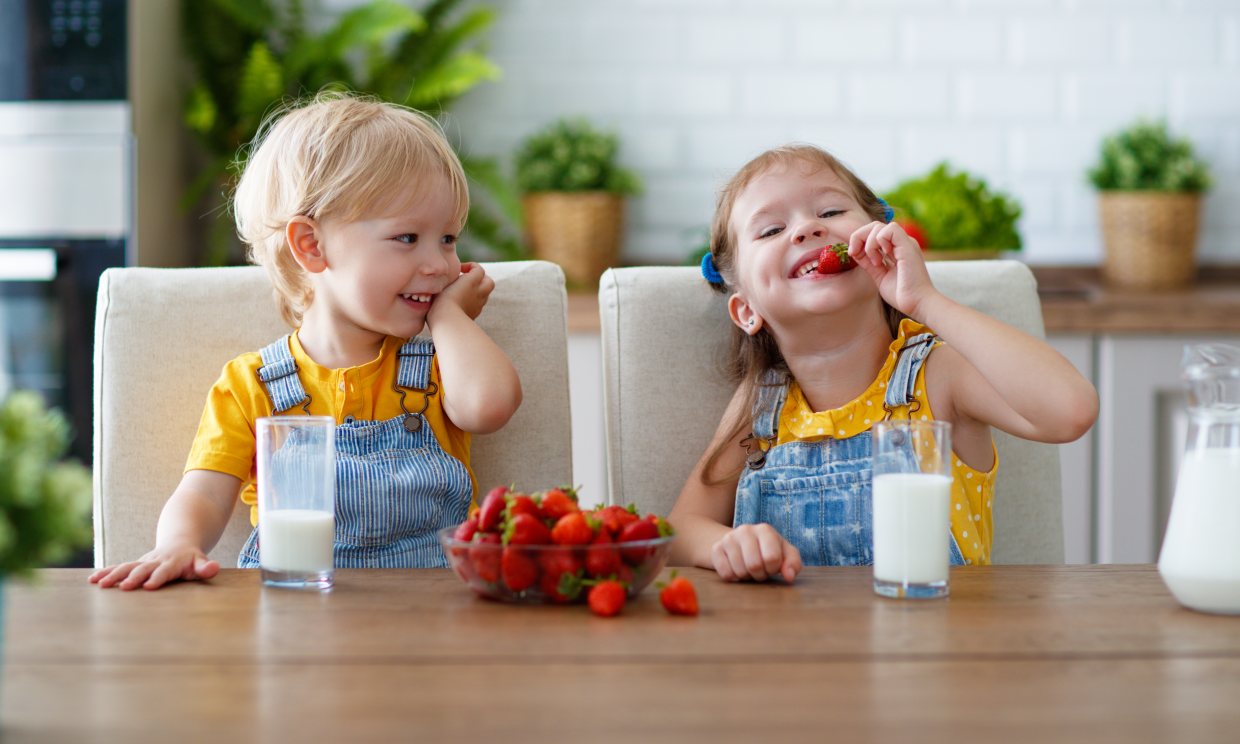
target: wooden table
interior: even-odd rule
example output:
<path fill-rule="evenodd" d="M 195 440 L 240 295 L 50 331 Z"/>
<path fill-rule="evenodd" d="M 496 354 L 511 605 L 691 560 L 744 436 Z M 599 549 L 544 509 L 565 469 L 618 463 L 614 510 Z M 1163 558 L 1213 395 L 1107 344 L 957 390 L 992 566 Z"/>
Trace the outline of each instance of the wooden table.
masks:
<path fill-rule="evenodd" d="M 1151 565 L 954 568 L 950 599 L 925 602 L 887 600 L 871 594 L 869 569 L 807 569 L 794 585 L 722 584 L 712 573 L 681 569 L 696 582 L 704 612 L 697 619 L 667 616 L 650 589 L 612 620 L 593 617 L 584 607 L 509 606 L 477 599 L 448 570 L 340 570 L 334 591 L 322 594 L 263 589 L 254 571 L 227 570 L 209 584 L 181 584 L 156 592 L 123 593 L 87 585 L 85 570 L 44 570 L 37 586 L 7 586 L 2 740 L 325 741 L 393 740 L 446 741 L 759 741 L 766 738 L 818 741 L 1140 742 L 1240 741 L 1240 618 L 1199 614 L 1177 606 Z"/>

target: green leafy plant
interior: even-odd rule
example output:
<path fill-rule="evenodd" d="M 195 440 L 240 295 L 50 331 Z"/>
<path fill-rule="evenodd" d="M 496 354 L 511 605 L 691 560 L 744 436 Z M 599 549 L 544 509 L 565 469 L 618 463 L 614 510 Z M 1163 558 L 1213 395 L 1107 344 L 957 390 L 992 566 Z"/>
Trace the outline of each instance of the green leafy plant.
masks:
<path fill-rule="evenodd" d="M 516 173 L 519 190 L 526 193 L 555 191 L 560 192 L 603 191 L 624 195 L 640 194 L 641 182 L 636 174 L 617 165 L 619 142 L 617 135 L 596 130 L 590 123 L 582 119 L 562 119 L 529 136 L 522 142 L 516 157 Z"/>
<path fill-rule="evenodd" d="M 68 423 L 58 411 L 46 409 L 40 396 L 28 391 L 14 391 L 0 405 L 0 575 L 28 575 L 32 569 L 62 561 L 75 549 L 90 544 L 91 477 L 89 471 L 77 462 L 62 460 L 70 439 Z"/>
<path fill-rule="evenodd" d="M 203 264 L 239 262 L 232 226 L 220 205 L 242 165 L 243 146 L 253 138 L 265 115 L 278 103 L 332 87 L 362 92 L 439 116 L 455 99 L 482 82 L 499 79 L 500 71 L 480 50 L 480 38 L 494 21 L 494 9 L 478 5 L 457 13 L 462 0 L 430 0 L 419 11 L 394 0 L 375 0 L 353 7 L 320 32 L 307 23 L 308 5 L 299 0 L 182 0 L 183 39 L 196 76 L 184 106 L 184 121 L 202 145 L 209 161 L 183 199 L 188 208 L 210 195 L 217 212 Z M 521 224 L 518 201 L 493 160 L 461 158 L 473 187 L 488 194 L 471 213 L 467 235 L 504 258 L 521 258 L 525 253 L 512 226 Z"/>
<path fill-rule="evenodd" d="M 953 172 L 946 162 L 938 164 L 926 175 L 904 181 L 883 197 L 895 209 L 897 222 L 902 218 L 911 219 L 923 230 L 931 248 L 937 250 L 1019 250 L 1022 244 L 1015 225 L 1021 214 L 1021 207 L 1014 199 L 1004 194 L 992 192 L 985 181 L 964 171 Z"/>
<path fill-rule="evenodd" d="M 1185 138 L 1175 139 L 1171 137 L 1164 122 L 1139 121 L 1135 124 L 1104 139 L 1101 146 L 1100 160 L 1088 173 L 1091 182 L 1100 190 L 1183 192 L 1201 192 L 1209 188 L 1211 181 L 1208 166 L 1195 156 L 1192 144 Z"/>

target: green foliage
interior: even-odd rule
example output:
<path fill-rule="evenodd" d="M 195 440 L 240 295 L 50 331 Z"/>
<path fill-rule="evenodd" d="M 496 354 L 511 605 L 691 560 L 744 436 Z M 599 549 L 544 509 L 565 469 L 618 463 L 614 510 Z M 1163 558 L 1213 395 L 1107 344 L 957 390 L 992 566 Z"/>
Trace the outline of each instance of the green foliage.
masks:
<path fill-rule="evenodd" d="M 457 98 L 480 83 L 498 79 L 501 71 L 480 52 L 481 38 L 495 19 L 495 11 L 485 5 L 457 12 L 462 0 L 432 0 L 416 10 L 397 0 L 372 0 L 343 13 L 332 26 L 317 32 L 306 23 L 307 4 L 299 0 L 181 0 L 184 45 L 193 67 L 195 82 L 186 99 L 183 114 L 185 124 L 203 146 L 209 161 L 182 200 L 187 209 L 210 194 L 215 214 L 205 264 L 238 262 L 236 240 L 221 200 L 230 192 L 247 154 L 242 148 L 254 137 L 265 115 L 280 103 L 330 88 L 358 91 L 439 116 Z M 476 159 L 466 170 L 475 191 L 482 187 L 496 196 L 491 203 L 502 212 L 481 215 L 471 208 L 470 224 L 477 223 L 489 237 L 485 242 L 506 258 L 525 254 L 511 227 L 518 219 L 503 204 L 517 201 L 510 184 L 501 179 L 487 179 L 484 187 L 472 176 L 495 166 Z"/>
<path fill-rule="evenodd" d="M 0 404 L 0 577 L 10 574 L 24 575 L 34 568 L 62 561 L 75 549 L 90 544 L 91 477 L 88 470 L 75 461 L 61 461 L 69 442 L 69 426 L 60 412 L 47 410 L 38 394 L 26 391 L 15 391 Z"/>
<path fill-rule="evenodd" d="M 640 193 L 641 185 L 637 174 L 617 166 L 616 159 L 619 147 L 618 137 L 614 134 L 597 131 L 587 121 L 580 119 L 562 119 L 527 137 L 522 143 L 517 155 L 516 164 L 518 188 L 523 192 L 559 191 L 563 192 L 586 191 L 605 191 L 625 195 Z"/>
<path fill-rule="evenodd" d="M 1192 144 L 1186 139 L 1172 139 L 1164 122 L 1140 121 L 1128 128 L 1105 138 L 1101 146 L 1100 161 L 1087 173 L 1091 181 L 1098 190 L 1182 192 L 1201 192 L 1209 188 L 1211 181 L 1208 166 L 1195 156 Z"/>
<path fill-rule="evenodd" d="M 1019 250 L 1022 244 L 1015 225 L 1021 214 L 1021 207 L 1014 199 L 1004 194 L 991 192 L 985 180 L 963 172 L 953 172 L 945 161 L 923 176 L 905 181 L 883 196 L 895 210 L 897 220 L 909 218 L 923 229 L 933 250 Z"/>

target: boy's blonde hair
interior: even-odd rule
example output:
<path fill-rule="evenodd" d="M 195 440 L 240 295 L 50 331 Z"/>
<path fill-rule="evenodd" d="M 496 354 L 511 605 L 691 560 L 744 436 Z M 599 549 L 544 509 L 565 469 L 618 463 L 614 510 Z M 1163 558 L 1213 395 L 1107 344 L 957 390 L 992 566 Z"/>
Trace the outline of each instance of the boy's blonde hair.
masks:
<path fill-rule="evenodd" d="M 469 207 L 468 187 L 460 162 L 435 119 L 410 108 L 364 96 L 334 91 L 280 107 L 268 116 L 251 145 L 248 161 L 234 194 L 233 205 L 238 234 L 248 247 L 247 258 L 267 270 L 283 318 L 297 328 L 314 297 L 311 285 L 286 244 L 286 228 L 292 217 L 303 216 L 318 220 L 328 217 L 349 221 L 380 215 L 391 199 L 404 193 L 410 179 L 438 175 L 447 178 L 457 205 L 457 222 L 463 227 Z"/>
<path fill-rule="evenodd" d="M 761 176 L 777 168 L 807 167 L 812 174 L 827 169 L 841 179 L 861 208 L 874 220 L 886 222 L 886 206 L 872 190 L 846 166 L 825 150 L 809 144 L 790 144 L 766 151 L 745 164 L 725 185 L 719 193 L 711 229 L 710 246 L 713 262 L 725 283 L 710 285 L 717 291 L 730 295 L 739 287 L 736 271 L 737 236 L 732 228 L 731 220 L 735 202 L 748 185 Z M 773 336 L 763 328 L 752 336 L 733 326 L 733 351 L 727 370 L 732 381 L 744 387 L 746 403 L 730 429 L 730 435 L 711 451 L 702 472 L 702 481 L 712 485 L 728 479 L 732 473 L 716 473 L 719 461 L 730 441 L 752 425 L 750 417 L 764 373 L 772 368 L 787 372 L 787 365 Z M 895 335 L 903 315 L 883 301 L 884 312 L 890 331 Z"/>

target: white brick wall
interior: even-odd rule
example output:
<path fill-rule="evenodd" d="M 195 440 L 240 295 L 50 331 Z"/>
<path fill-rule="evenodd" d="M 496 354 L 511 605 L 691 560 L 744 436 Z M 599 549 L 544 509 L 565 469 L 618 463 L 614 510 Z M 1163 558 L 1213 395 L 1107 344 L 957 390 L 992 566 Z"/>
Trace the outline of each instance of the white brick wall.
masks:
<path fill-rule="evenodd" d="M 768 147 L 794 140 L 816 142 L 837 154 L 880 191 L 944 158 L 971 169 L 1022 200 L 1026 260 L 1032 263 L 1095 263 L 1101 258 L 1094 194 L 1084 177 L 1103 135 L 1141 116 L 1166 117 L 1175 132 L 1190 135 L 1214 169 L 1217 185 L 1208 197 L 1199 250 L 1208 261 L 1240 262 L 1240 0 L 609 0 L 499 0 L 500 19 L 491 33 L 491 57 L 505 70 L 502 82 L 480 87 L 458 103 L 451 126 L 469 151 L 506 157 L 523 136 L 561 115 L 582 114 L 622 135 L 622 159 L 645 178 L 646 192 L 631 203 L 624 259 L 630 262 L 679 262 L 696 245 L 711 216 L 715 190 L 743 161 Z"/>

